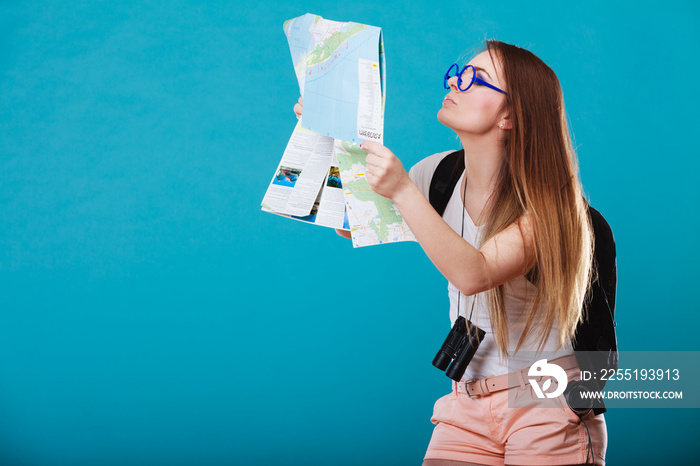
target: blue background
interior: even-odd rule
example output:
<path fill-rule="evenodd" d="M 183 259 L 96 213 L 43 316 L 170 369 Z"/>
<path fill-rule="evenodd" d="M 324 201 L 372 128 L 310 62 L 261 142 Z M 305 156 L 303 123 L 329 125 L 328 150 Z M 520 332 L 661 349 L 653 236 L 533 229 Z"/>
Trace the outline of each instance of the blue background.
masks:
<path fill-rule="evenodd" d="M 459 147 L 456 137 L 435 119 L 443 97 L 442 78 L 447 65 L 479 48 L 482 38 L 495 38 L 530 48 L 556 71 L 562 83 L 587 194 L 612 225 L 618 245 L 619 281 L 617 311 L 619 345 L 626 350 L 698 350 L 699 305 L 694 292 L 698 259 L 698 92 L 700 8 L 696 2 L 590 2 L 578 6 L 563 2 L 348 2 L 346 7 L 318 1 L 275 3 L 178 1 L 0 2 L 0 423 L 0 465 L 420 464 L 433 427 L 429 422 L 434 400 L 451 389 L 447 378 L 429 364 L 449 328 L 445 281 L 415 243 L 355 249 L 331 231 L 260 212 L 260 203 L 296 121 L 291 109 L 299 93 L 281 23 L 308 11 L 335 20 L 360 22 L 382 27 L 387 55 L 386 143 L 408 167 L 428 154 Z M 696 410 L 609 410 L 609 464 L 697 464 Z"/>

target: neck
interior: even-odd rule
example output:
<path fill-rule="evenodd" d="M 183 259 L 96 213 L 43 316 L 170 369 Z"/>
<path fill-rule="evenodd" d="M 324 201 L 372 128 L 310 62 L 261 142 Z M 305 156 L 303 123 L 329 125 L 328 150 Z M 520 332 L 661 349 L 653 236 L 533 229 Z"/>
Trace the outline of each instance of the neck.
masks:
<path fill-rule="evenodd" d="M 505 157 L 505 150 L 502 143 L 490 135 L 483 135 L 477 136 L 460 134 L 459 136 L 465 152 L 465 174 L 468 181 L 466 189 L 469 192 L 478 197 L 489 197 L 495 188 L 496 176 Z"/>

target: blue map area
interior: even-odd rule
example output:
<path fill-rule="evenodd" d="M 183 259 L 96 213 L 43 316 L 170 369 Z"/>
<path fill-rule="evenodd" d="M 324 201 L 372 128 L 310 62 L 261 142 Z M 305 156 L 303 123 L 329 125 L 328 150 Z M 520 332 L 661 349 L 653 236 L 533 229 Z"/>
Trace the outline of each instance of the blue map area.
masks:
<path fill-rule="evenodd" d="M 379 63 L 383 104 L 385 81 L 385 62 L 380 28 L 351 22 L 343 23 L 325 20 L 319 16 L 308 14 L 288 21 L 284 26 L 304 102 L 302 127 L 319 134 L 351 142 L 360 142 L 365 138 L 358 138 L 357 119 L 358 121 L 359 84 L 358 61 L 362 59 Z"/>

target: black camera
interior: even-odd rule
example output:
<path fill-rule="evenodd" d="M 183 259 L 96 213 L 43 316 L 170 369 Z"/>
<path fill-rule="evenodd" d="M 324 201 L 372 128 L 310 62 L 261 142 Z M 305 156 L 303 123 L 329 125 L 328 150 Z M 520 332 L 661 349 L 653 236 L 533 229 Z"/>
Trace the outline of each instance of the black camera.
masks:
<path fill-rule="evenodd" d="M 480 342 L 485 337 L 485 332 L 467 320 L 463 316 L 459 316 L 433 361 L 432 364 L 439 369 L 446 372 L 447 376 L 456 381 L 460 381 L 469 363 L 473 357 L 477 349 Z"/>

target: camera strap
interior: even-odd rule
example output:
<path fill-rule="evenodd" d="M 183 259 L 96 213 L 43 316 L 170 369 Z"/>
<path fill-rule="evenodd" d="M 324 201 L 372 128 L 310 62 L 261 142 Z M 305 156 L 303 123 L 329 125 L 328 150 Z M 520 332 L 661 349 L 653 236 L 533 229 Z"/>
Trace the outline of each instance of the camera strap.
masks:
<path fill-rule="evenodd" d="M 466 169 L 464 172 L 464 186 L 462 196 L 462 212 L 461 231 L 460 235 L 464 240 L 464 228 L 466 205 L 466 190 L 467 184 Z M 469 315 L 468 321 L 471 321 L 474 309 L 474 305 L 476 300 L 476 294 L 472 296 L 472 302 L 471 309 Z M 457 310 L 458 318 L 460 315 L 461 292 L 458 288 L 458 305 Z"/>

